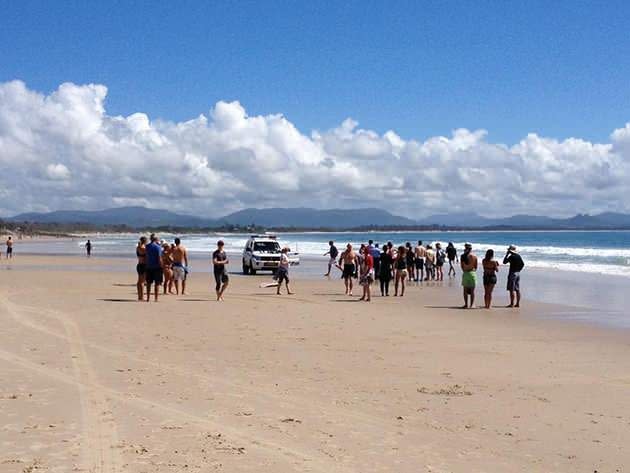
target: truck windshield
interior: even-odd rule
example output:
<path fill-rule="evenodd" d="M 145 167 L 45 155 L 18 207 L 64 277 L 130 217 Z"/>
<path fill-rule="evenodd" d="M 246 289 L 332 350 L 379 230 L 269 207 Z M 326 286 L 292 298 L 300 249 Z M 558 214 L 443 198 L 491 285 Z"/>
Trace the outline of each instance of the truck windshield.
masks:
<path fill-rule="evenodd" d="M 254 245 L 254 251 L 272 253 L 279 252 L 280 250 L 280 246 L 278 242 L 255 242 Z"/>

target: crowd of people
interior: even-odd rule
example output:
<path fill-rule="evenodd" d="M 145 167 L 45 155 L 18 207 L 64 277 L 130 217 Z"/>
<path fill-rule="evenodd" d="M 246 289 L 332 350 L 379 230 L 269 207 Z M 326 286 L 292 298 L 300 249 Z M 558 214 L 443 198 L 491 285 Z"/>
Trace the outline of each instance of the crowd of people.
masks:
<path fill-rule="evenodd" d="M 478 260 L 470 243 L 465 244 L 463 254 L 459 255 L 453 243 L 449 242 L 445 248 L 439 243 L 425 245 L 420 240 L 414 248 L 410 242 L 396 247 L 391 241 L 381 247 L 370 240 L 356 251 L 349 242 L 340 254 L 333 241 L 329 241 L 329 249 L 323 256 L 329 256 L 328 269 L 324 276 L 330 277 L 333 266 L 339 268 L 344 283 L 346 295 L 353 296 L 354 280 L 358 280 L 362 290 L 361 301 L 371 301 L 371 285 L 378 279 L 382 298 L 389 296 L 391 281 L 394 286 L 394 296 L 404 297 L 406 282 L 443 281 L 446 262 L 448 262 L 448 278 L 456 277 L 458 263 L 461 270 L 464 303 L 463 308 L 473 308 L 475 303 L 475 289 L 477 285 Z M 521 298 L 520 285 L 520 272 L 525 265 L 515 245 L 510 245 L 503 260 L 503 265 L 509 265 L 507 281 L 507 289 L 510 295 L 510 303 L 508 307 L 519 307 Z M 494 258 L 494 250 L 488 249 L 482 262 L 484 294 L 484 305 L 487 310 L 492 307 L 492 295 L 497 282 L 497 274 L 501 265 Z"/>
<path fill-rule="evenodd" d="M 330 277 L 333 268 L 340 269 L 347 296 L 353 296 L 355 281 L 360 285 L 362 293 L 359 300 L 369 302 L 372 298 L 372 285 L 378 280 L 381 297 L 389 297 L 392 283 L 395 297 L 404 297 L 407 282 L 444 281 L 444 267 L 448 264 L 447 278 L 455 278 L 460 268 L 464 303 L 463 308 L 475 308 L 475 291 L 477 284 L 478 259 L 470 243 L 465 243 L 463 253 L 459 255 L 453 243 L 449 242 L 444 249 L 441 243 L 425 244 L 420 240 L 414 247 L 410 242 L 396 247 L 391 241 L 381 247 L 370 240 L 356 250 L 349 242 L 341 253 L 332 241 L 329 242 L 329 250 L 323 255 L 329 257 L 326 277 Z M 161 285 L 163 294 L 186 294 L 186 280 L 188 273 L 188 253 L 178 237 L 171 243 L 161 240 L 153 233 L 149 238 L 143 236 L 139 239 L 136 249 L 138 278 L 137 283 L 138 300 L 150 302 L 153 287 L 153 300 L 158 301 Z M 507 288 L 510 295 L 510 307 L 519 307 L 521 298 L 520 285 L 520 273 L 524 266 L 524 261 L 514 245 L 509 245 L 502 263 L 508 265 Z M 229 283 L 227 267 L 229 260 L 224 248 L 224 242 L 219 240 L 211 258 L 215 285 L 216 300 L 221 302 Z M 483 271 L 484 305 L 486 309 L 492 308 L 492 295 L 497 282 L 497 274 L 501 265 L 495 258 L 494 249 L 488 249 L 481 263 Z M 279 295 L 283 282 L 288 294 L 292 294 L 290 289 L 288 248 L 282 248 L 274 282 L 265 286 L 275 286 Z"/>

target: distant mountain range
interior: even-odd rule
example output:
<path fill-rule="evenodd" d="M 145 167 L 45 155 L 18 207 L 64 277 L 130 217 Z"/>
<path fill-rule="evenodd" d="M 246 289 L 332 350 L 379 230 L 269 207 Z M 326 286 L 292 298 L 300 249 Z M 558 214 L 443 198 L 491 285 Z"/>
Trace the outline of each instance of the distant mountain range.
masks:
<path fill-rule="evenodd" d="M 376 226 L 394 228 L 414 227 L 423 228 L 433 227 L 464 228 L 575 229 L 630 229 L 630 215 L 610 212 L 593 215 L 580 214 L 566 219 L 561 219 L 542 216 L 520 215 L 504 218 L 488 218 L 472 213 L 437 214 L 417 220 L 394 215 L 382 209 L 374 208 L 351 210 L 338 209 L 322 210 L 306 208 L 296 208 L 244 209 L 217 219 L 212 219 L 175 213 L 170 211 L 140 207 L 122 207 L 95 211 L 57 211 L 45 213 L 25 213 L 14 216 L 5 220 L 14 222 L 73 224 L 88 224 L 97 226 L 112 225 L 124 225 L 134 228 L 165 227 L 208 228 L 216 228 L 229 225 L 235 225 L 243 227 L 253 225 L 269 228 L 336 229 L 346 229 Z"/>

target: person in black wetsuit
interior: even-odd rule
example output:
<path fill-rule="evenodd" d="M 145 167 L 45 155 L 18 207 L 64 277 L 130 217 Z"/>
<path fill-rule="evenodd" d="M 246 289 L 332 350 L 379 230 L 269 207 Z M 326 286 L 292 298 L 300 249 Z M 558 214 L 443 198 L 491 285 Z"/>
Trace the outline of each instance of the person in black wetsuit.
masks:
<path fill-rule="evenodd" d="M 456 272 L 454 262 L 459 262 L 458 258 L 457 251 L 452 242 L 449 242 L 446 249 L 446 254 L 449 262 L 449 266 L 448 277 L 456 276 Z"/>
<path fill-rule="evenodd" d="M 518 254 L 516 246 L 510 245 L 504 258 L 503 264 L 509 264 L 509 271 L 507 281 L 507 289 L 510 295 L 510 303 L 507 307 L 520 307 L 521 292 L 520 289 L 520 273 L 524 266 L 523 258 Z"/>
<path fill-rule="evenodd" d="M 217 243 L 217 249 L 213 252 L 212 256 L 213 270 L 215 282 L 215 288 L 217 301 L 223 301 L 223 294 L 227 287 L 229 282 L 226 265 L 230 263 L 224 250 L 224 242 L 220 239 Z"/>
<path fill-rule="evenodd" d="M 87 253 L 87 257 L 89 257 L 91 256 L 92 244 L 90 240 L 88 239 L 85 245 L 86 253 Z"/>
<path fill-rule="evenodd" d="M 384 244 L 383 250 L 380 255 L 379 278 L 380 284 L 381 296 L 389 296 L 389 286 L 392 276 L 392 265 L 393 263 L 391 253 L 388 246 Z"/>

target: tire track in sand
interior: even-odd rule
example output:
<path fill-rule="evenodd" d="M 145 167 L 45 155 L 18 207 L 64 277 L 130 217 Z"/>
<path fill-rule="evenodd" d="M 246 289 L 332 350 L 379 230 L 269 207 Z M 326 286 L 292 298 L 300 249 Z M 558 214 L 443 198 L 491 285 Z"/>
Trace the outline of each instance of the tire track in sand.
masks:
<path fill-rule="evenodd" d="M 77 325 L 65 314 L 58 312 L 56 318 L 63 326 L 67 337 L 60 337 L 68 343 L 74 376 L 74 384 L 78 390 L 81 408 L 83 442 L 81 444 L 82 457 L 84 465 L 90 473 L 117 473 L 121 471 L 123 462 L 118 449 L 119 441 L 116 426 L 102 388 L 98 383 L 96 374 L 89 361 L 83 342 L 83 338 Z M 1 301 L 7 312 L 15 319 L 19 321 L 18 312 L 13 304 L 6 299 Z M 31 323 L 26 325 L 36 329 L 40 329 L 37 324 Z M 51 330 L 43 330 L 51 334 L 57 334 Z"/>

